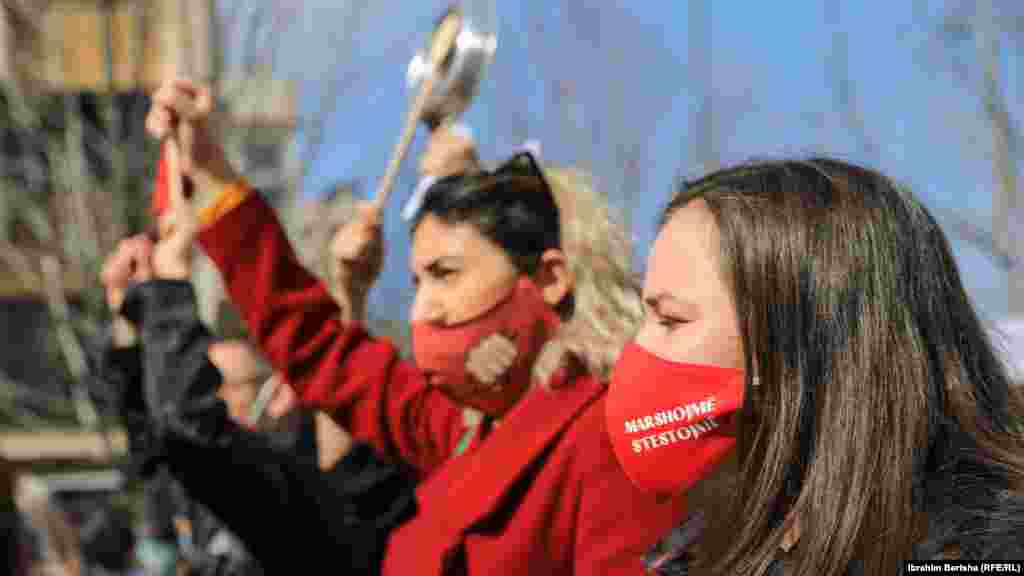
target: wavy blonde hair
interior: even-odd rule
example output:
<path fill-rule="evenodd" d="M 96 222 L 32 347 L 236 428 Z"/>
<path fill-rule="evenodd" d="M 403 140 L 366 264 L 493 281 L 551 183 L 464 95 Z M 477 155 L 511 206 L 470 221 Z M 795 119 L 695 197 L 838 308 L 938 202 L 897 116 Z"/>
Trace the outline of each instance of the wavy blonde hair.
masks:
<path fill-rule="evenodd" d="M 533 376 L 541 382 L 548 382 L 555 371 L 562 367 L 584 371 L 605 382 L 625 343 L 632 339 L 642 317 L 642 309 L 639 278 L 631 270 L 631 248 L 628 234 L 621 222 L 614 219 L 605 195 L 597 192 L 589 175 L 575 168 L 545 166 L 544 173 L 558 205 L 561 230 L 561 245 L 575 278 L 572 312 L 552 339 L 545 344 L 533 368 Z"/>

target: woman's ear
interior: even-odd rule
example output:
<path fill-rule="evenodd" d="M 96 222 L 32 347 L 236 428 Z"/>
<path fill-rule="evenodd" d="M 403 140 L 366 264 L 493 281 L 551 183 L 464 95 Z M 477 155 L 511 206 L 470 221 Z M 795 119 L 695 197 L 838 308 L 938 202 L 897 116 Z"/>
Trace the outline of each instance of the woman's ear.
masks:
<path fill-rule="evenodd" d="M 569 266 L 565 253 L 556 249 L 548 249 L 542 255 L 534 280 L 537 285 L 541 290 L 545 302 L 552 307 L 556 307 L 572 293 L 575 283 L 575 276 Z"/>

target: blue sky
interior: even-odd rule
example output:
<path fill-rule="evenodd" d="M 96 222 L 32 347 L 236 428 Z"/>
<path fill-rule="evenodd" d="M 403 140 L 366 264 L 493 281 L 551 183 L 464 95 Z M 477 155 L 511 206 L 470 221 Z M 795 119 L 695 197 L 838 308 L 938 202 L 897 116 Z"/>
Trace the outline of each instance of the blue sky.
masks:
<path fill-rule="evenodd" d="M 823 153 L 872 164 L 910 185 L 941 219 L 952 213 L 988 228 L 991 221 L 991 137 L 972 86 L 963 86 L 949 64 L 955 52 L 942 48 L 935 38 L 948 7 L 941 1 L 843 3 L 838 19 L 849 40 L 849 71 L 867 134 L 877 144 L 878 158 L 869 158 L 838 115 L 828 64 L 835 26 L 828 22 L 821 2 L 808 0 L 774 3 L 716 0 L 710 13 L 711 74 L 708 82 L 689 61 L 689 8 L 686 2 L 609 0 L 602 3 L 562 2 L 498 2 L 498 52 L 488 77 L 465 121 L 472 127 L 483 159 L 499 159 L 528 137 L 541 140 L 546 161 L 581 164 L 593 172 L 616 206 L 629 208 L 638 257 L 642 259 L 653 236 L 653 223 L 679 175 L 699 173 L 692 152 L 693 114 L 707 89 L 717 112 L 720 155 L 726 163 L 755 157 Z M 375 188 L 399 132 L 409 95 L 404 84 L 406 64 L 444 7 L 442 2 L 370 2 L 358 15 L 356 41 L 346 50 L 328 49 L 329 33 L 352 14 L 335 2 L 307 2 L 308 10 L 290 37 L 277 66 L 299 70 L 303 121 L 322 121 L 326 137 L 303 183 L 305 194 L 314 196 L 338 180 L 358 180 L 368 192 Z M 411 294 L 408 268 L 408 230 L 397 213 L 415 182 L 415 161 L 406 161 L 384 225 L 389 250 L 384 273 L 370 300 L 374 309 L 406 313 Z M 996 319 L 1006 312 L 1006 278 L 981 251 L 964 242 L 954 241 L 967 287 L 987 318 Z M 1015 119 L 1024 118 L 1019 42 L 1003 44 L 1004 90 Z M 322 114 L 332 79 L 344 78 L 344 89 L 333 93 L 330 114 Z M 422 130 L 413 146 L 413 157 L 423 146 Z M 960 48 L 962 54 L 973 55 L 970 43 Z"/>

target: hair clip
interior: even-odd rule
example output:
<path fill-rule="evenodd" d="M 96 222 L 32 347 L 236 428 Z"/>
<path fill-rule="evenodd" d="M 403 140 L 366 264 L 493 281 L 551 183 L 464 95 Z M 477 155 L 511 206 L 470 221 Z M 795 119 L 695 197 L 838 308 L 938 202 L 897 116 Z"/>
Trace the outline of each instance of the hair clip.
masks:
<path fill-rule="evenodd" d="M 450 126 L 448 129 L 451 134 L 473 141 L 474 139 L 473 132 L 470 126 L 464 123 L 460 122 Z"/>
<path fill-rule="evenodd" d="M 412 220 L 416 217 L 423 205 L 427 192 L 433 184 L 437 182 L 438 178 L 430 174 L 421 178 L 413 192 L 405 204 L 401 212 L 401 218 L 407 222 Z M 539 140 L 530 139 L 514 149 L 512 155 L 525 152 L 530 152 L 538 166 L 541 162 L 541 144 Z M 471 129 L 466 125 L 461 123 L 451 126 L 450 131 L 455 134 L 469 139 L 473 138 Z"/>
<path fill-rule="evenodd" d="M 517 153 L 528 152 L 533 156 L 535 161 L 539 164 L 542 164 L 541 157 L 542 148 L 540 140 L 535 139 L 529 139 L 513 150 L 513 155 Z"/>
<path fill-rule="evenodd" d="M 427 190 L 439 179 L 436 176 L 428 175 L 421 178 L 410 197 L 406 202 L 401 212 L 401 218 L 405 221 L 410 221 L 416 217 L 424 202 Z M 473 141 L 473 136 L 472 129 L 466 124 L 461 122 L 452 125 L 447 129 L 453 134 Z"/>
<path fill-rule="evenodd" d="M 428 175 L 421 178 L 413 192 L 403 208 L 401 214 L 402 219 L 407 222 L 412 220 L 416 217 L 423 205 L 428 190 L 438 179 L 434 176 Z"/>

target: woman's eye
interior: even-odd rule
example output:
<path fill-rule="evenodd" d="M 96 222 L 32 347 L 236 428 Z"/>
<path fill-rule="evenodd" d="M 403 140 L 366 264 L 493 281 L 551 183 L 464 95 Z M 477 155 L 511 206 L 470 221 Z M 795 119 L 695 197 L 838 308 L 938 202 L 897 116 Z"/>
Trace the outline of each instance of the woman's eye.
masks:
<path fill-rule="evenodd" d="M 656 322 L 660 326 L 668 330 L 672 330 L 690 322 L 690 320 L 676 316 L 672 316 L 663 314 L 662 313 L 652 312 L 651 316 Z"/>
<path fill-rule="evenodd" d="M 657 323 L 661 326 L 670 329 L 677 327 L 685 322 L 684 321 L 673 318 L 662 316 L 657 317 Z"/>

